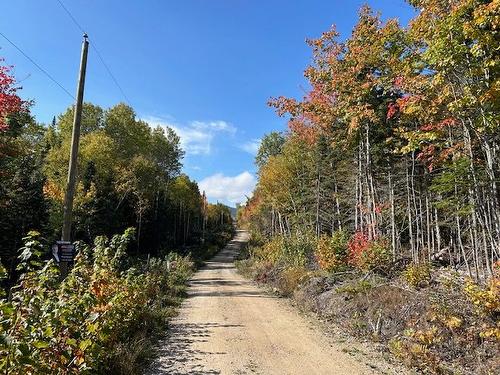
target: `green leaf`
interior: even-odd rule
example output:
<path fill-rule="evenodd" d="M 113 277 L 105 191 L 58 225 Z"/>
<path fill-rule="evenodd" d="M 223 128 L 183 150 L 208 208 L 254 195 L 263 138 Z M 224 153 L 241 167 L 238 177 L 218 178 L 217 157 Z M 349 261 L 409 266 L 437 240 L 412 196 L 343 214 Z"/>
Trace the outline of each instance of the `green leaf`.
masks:
<path fill-rule="evenodd" d="M 79 348 L 83 351 L 85 351 L 88 347 L 92 345 L 92 341 L 89 339 L 87 339 L 80 342 Z"/>
<path fill-rule="evenodd" d="M 13 315 L 15 313 L 15 309 L 11 304 L 3 303 L 0 306 L 0 310 L 4 315 L 9 316 Z"/>
<path fill-rule="evenodd" d="M 53 335 L 53 330 L 51 326 L 47 326 L 44 330 L 44 335 L 47 336 L 52 337 Z"/>
<path fill-rule="evenodd" d="M 46 348 L 50 346 L 50 344 L 44 341 L 37 340 L 32 343 L 32 345 L 38 349 L 42 349 Z"/>

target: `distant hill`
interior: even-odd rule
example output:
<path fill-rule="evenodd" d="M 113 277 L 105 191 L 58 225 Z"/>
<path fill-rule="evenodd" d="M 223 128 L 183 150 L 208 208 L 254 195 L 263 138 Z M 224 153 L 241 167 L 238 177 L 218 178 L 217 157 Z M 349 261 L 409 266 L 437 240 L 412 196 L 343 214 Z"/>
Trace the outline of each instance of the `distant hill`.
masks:
<path fill-rule="evenodd" d="M 228 206 L 231 212 L 231 217 L 232 215 L 233 219 L 236 219 L 237 215 L 237 208 L 233 207 L 230 207 Z"/>

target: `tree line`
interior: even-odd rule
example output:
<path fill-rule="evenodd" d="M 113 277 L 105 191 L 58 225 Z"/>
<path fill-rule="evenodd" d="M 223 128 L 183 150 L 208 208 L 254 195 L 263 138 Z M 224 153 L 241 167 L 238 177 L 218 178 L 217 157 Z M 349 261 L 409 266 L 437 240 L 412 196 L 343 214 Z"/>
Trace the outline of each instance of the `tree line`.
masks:
<path fill-rule="evenodd" d="M 154 127 L 139 118 L 131 107 L 122 103 L 106 109 L 92 103 L 84 103 L 83 110 L 72 238 L 90 243 L 96 236 L 120 234 L 128 227 L 136 227 L 136 239 L 129 249 L 130 255 L 162 255 L 162 250 L 187 249 L 219 245 L 226 240 L 232 230 L 229 207 L 208 204 L 206 197 L 200 193 L 197 183 L 181 172 L 183 153 L 178 135 L 169 127 Z M 33 103 L 20 98 L 19 89 L 9 67 L 3 61 L 0 65 L 0 258 L 11 278 L 15 278 L 18 250 L 22 245 L 22 238 L 31 230 L 38 230 L 51 244 L 60 238 L 64 195 L 66 185 L 74 110 L 71 106 L 48 125 L 38 123 L 29 110 Z"/>
<path fill-rule="evenodd" d="M 30 111 L 33 103 L 22 99 L 10 66 L 0 61 L 0 372 L 12 374 L 58 373 L 73 374 L 128 374 L 142 372 L 152 355 L 152 348 L 185 294 L 186 283 L 198 262 L 215 253 L 230 239 L 233 229 L 230 209 L 222 204 L 210 204 L 195 182 L 181 171 L 183 153 L 178 135 L 170 128 L 154 127 L 139 118 L 131 107 L 122 103 L 107 109 L 90 103 L 84 103 L 83 111 L 72 236 L 77 251 L 72 267 L 64 279 L 49 249 L 61 236 L 64 197 L 66 186 L 74 111 L 72 106 L 47 125 L 38 123 Z"/>
<path fill-rule="evenodd" d="M 417 14 L 405 28 L 393 19 L 383 22 L 380 15 L 365 6 L 359 11 L 359 19 L 348 39 L 342 40 L 334 27 L 308 43 L 312 50 L 312 63 L 304 72 L 311 88 L 301 100 L 283 97 L 269 100 L 279 115 L 287 117 L 289 130 L 285 134 L 274 132 L 264 137 L 256 159 L 259 181 L 253 196 L 239 213 L 240 220 L 266 239 L 276 236 L 329 236 L 341 231 L 350 232 L 351 242 L 375 243 L 393 259 L 408 257 L 415 263 L 439 261 L 461 268 L 476 279 L 491 276 L 500 256 L 500 192 L 499 188 L 500 158 L 498 25 L 499 2 L 488 0 L 409 0 Z"/>

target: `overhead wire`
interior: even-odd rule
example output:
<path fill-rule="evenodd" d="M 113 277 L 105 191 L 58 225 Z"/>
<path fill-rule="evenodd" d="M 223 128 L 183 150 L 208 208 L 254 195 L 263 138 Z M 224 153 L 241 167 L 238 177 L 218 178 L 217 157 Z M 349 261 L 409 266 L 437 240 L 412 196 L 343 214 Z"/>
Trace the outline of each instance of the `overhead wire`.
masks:
<path fill-rule="evenodd" d="M 4 34 L 0 31 L 0 35 L 9 43 L 16 49 L 27 59 L 36 67 L 47 77 L 61 89 L 70 97 L 74 100 L 76 100 L 74 96 L 60 83 L 49 73 L 42 67 L 16 44 Z"/>
<path fill-rule="evenodd" d="M 131 105 L 130 101 L 121 86 L 118 82 L 118 81 L 113 74 L 111 70 L 104 60 L 102 56 L 94 43 L 91 42 L 90 44 L 93 49 L 96 53 L 99 59 L 105 68 L 117 87 L 128 104 Z"/>
<path fill-rule="evenodd" d="M 61 0 L 57 0 L 57 1 L 67 14 L 72 20 L 75 25 L 82 31 L 82 33 L 86 34 L 85 30 L 83 28 L 69 10 L 64 4 Z"/>
<path fill-rule="evenodd" d="M 104 67 L 125 100 L 130 106 L 130 100 L 129 100 L 122 87 L 119 83 L 115 76 L 99 51 L 94 40 L 91 38 L 89 38 L 90 45 L 92 49 L 97 53 L 98 58 Z M 71 12 L 64 4 L 61 0 L 57 0 L 57 1 L 73 22 L 76 26 L 82 33 L 87 34 L 85 30 L 81 25 L 76 18 Z"/>
<path fill-rule="evenodd" d="M 67 95 L 72 99 L 76 100 L 75 96 L 68 90 L 44 68 L 31 57 L 20 47 L 13 41 L 0 31 L 0 35 L 10 44 L 17 50 L 41 72 L 50 80 L 55 84 Z M 102 55 L 98 49 L 95 42 L 91 40 L 90 44 L 92 48 L 96 53 L 100 61 L 125 100 L 129 105 L 131 105 L 128 97 L 109 66 L 105 61 Z M 57 1 L 73 22 L 82 33 L 86 34 L 85 30 L 61 0 L 57 0 Z"/>

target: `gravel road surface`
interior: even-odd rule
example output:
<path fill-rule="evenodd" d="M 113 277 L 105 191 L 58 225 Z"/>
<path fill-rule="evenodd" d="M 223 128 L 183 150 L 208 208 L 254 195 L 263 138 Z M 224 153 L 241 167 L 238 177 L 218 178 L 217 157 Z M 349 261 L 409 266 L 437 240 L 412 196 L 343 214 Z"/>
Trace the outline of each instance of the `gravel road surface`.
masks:
<path fill-rule="evenodd" d="M 272 295 L 237 273 L 233 261 L 240 248 L 248 239 L 248 234 L 244 231 L 238 231 L 235 237 L 226 248 L 210 261 L 191 280 L 187 298 L 181 307 L 177 318 L 173 319 L 168 337 L 160 344 L 159 357 L 152 365 L 150 375 L 165 374 L 301 374 L 310 375 L 314 374 L 337 375 L 376 374 L 376 370 L 362 363 L 337 344 L 324 335 L 318 327 L 292 307 L 284 300 Z"/>

